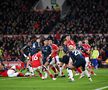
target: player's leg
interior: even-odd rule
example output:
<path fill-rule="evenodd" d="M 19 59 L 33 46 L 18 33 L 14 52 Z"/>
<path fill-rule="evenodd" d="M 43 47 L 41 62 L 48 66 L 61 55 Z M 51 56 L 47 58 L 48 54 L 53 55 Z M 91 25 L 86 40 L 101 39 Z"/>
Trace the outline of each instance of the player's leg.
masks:
<path fill-rule="evenodd" d="M 62 59 L 61 58 L 60 67 L 60 76 L 64 76 L 63 77 L 65 76 L 62 71 L 63 67 L 63 65 L 64 63 L 66 67 L 68 66 L 69 60 L 69 56 L 68 55 L 64 55 Z M 68 72 L 68 68 L 67 68 L 67 72 Z"/>
<path fill-rule="evenodd" d="M 69 75 L 70 80 L 73 81 L 74 81 L 74 79 L 72 69 L 74 69 L 73 63 L 71 58 L 68 59 L 70 59 L 68 65 L 67 71 Z"/>
<path fill-rule="evenodd" d="M 47 58 L 44 57 L 43 60 L 43 64 L 44 66 L 48 67 L 49 63 L 47 62 Z M 45 79 L 48 77 L 48 73 L 45 71 L 43 67 L 42 68 L 43 73 L 44 71 L 44 75 Z M 46 64 L 47 65 L 45 65 L 45 64 Z"/>
<path fill-rule="evenodd" d="M 64 73 L 62 72 L 63 66 L 65 63 L 65 67 L 67 71 L 68 74 L 68 69 L 69 57 L 68 55 L 64 55 L 62 59 L 61 58 L 60 67 L 60 75 L 63 77 L 65 77 Z"/>
<path fill-rule="evenodd" d="M 40 70 L 41 69 L 43 68 L 40 66 L 36 68 L 33 68 L 37 71 L 35 72 L 38 72 L 39 76 L 44 80 L 45 79 Z"/>
<path fill-rule="evenodd" d="M 55 63 L 53 59 L 51 58 L 53 57 L 49 57 L 49 58 L 44 65 L 45 67 L 50 66 L 48 67 L 52 69 L 53 72 L 54 70 L 54 73 L 57 73 L 57 71 L 55 67 L 54 68 L 53 63 Z"/>
<path fill-rule="evenodd" d="M 34 75 L 34 71 L 32 67 L 31 67 L 29 64 L 28 69 L 31 74 L 32 77 Z"/>
<path fill-rule="evenodd" d="M 81 67 L 82 65 L 82 71 L 83 71 L 81 75 L 83 76 L 84 74 L 88 77 L 91 82 L 92 80 L 88 71 L 86 68 L 86 64 L 85 60 L 81 60 L 80 65 Z"/>
<path fill-rule="evenodd" d="M 95 69 L 99 68 L 98 67 L 98 63 L 97 59 L 92 59 L 92 63 Z"/>
<path fill-rule="evenodd" d="M 60 71 L 62 71 L 61 68 L 62 70 L 62 66 L 60 66 L 60 63 L 59 56 L 56 56 L 55 59 L 56 62 L 56 66 L 55 66 L 57 70 L 58 71 L 60 76 L 64 77 L 64 73 Z M 57 75 L 58 77 L 58 74 Z"/>
<path fill-rule="evenodd" d="M 52 58 L 52 61 L 50 63 L 49 68 L 51 68 L 54 73 L 54 74 L 58 74 L 56 67 L 54 66 L 55 62 L 54 58 Z"/>
<path fill-rule="evenodd" d="M 65 63 L 61 62 L 60 63 L 60 71 L 59 75 L 62 76 L 63 64 Z"/>
<path fill-rule="evenodd" d="M 72 68 L 68 67 L 67 71 L 69 75 L 70 80 L 73 81 L 74 81 L 73 75 Z"/>
<path fill-rule="evenodd" d="M 18 75 L 18 77 L 24 77 L 24 74 L 20 72 Z"/>
<path fill-rule="evenodd" d="M 82 60 L 76 60 L 76 62 L 73 65 L 74 66 L 76 71 L 78 71 L 79 69 L 80 75 L 81 75 L 80 78 L 84 77 L 84 72 L 81 70 L 81 66 L 82 66 Z M 81 70 L 81 71 L 80 70 Z"/>
<path fill-rule="evenodd" d="M 86 64 L 86 68 L 87 68 L 90 74 L 95 75 L 94 71 L 93 71 L 91 63 L 89 59 L 89 57 L 85 57 Z"/>
<path fill-rule="evenodd" d="M 43 67 L 44 72 L 46 72 L 50 77 L 51 78 L 54 80 L 56 80 L 56 78 L 54 78 L 54 77 L 48 69 L 44 66 Z"/>
<path fill-rule="evenodd" d="M 53 73 L 57 73 L 56 69 L 52 64 L 53 62 L 54 64 L 54 62 L 50 56 L 49 58 L 44 65 L 46 67 L 47 67 L 47 70 L 50 70 L 48 68 L 49 68 L 53 69 L 51 70 L 55 72 Z M 48 74 L 45 70 L 45 78 L 47 78 Z"/>
<path fill-rule="evenodd" d="M 58 54 L 56 57 L 55 55 L 55 58 L 56 68 L 60 73 L 60 62 Z"/>

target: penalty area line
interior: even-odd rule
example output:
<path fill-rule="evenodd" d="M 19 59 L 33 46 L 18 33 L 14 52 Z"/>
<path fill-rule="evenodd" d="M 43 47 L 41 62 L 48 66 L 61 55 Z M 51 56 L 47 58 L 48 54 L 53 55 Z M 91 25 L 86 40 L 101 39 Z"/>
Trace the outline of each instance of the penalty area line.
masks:
<path fill-rule="evenodd" d="M 107 88 L 108 88 L 108 86 L 104 86 L 106 87 L 103 87 L 95 89 L 96 90 L 103 90 Z"/>

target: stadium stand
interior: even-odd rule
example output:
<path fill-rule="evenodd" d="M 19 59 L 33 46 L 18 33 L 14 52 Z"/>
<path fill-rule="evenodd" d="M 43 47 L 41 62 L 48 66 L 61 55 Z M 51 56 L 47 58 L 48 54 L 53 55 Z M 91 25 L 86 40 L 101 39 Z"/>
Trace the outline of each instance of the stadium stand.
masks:
<path fill-rule="evenodd" d="M 41 33 L 46 34 L 44 33 L 49 33 L 50 29 L 51 31 L 53 27 L 57 22 L 58 20 L 59 22 L 60 14 L 57 10 L 57 12 L 54 10 L 50 10 L 38 11 L 36 12 L 32 10 L 32 7 L 35 1 L 35 0 L 32 1 L 32 3 L 29 2 L 31 2 L 30 0 L 26 0 L 22 1 L 23 0 L 19 0 L 13 1 L 15 0 L 9 1 L 11 0 L 6 0 L 0 3 L 0 5 L 1 10 L 2 10 L 0 14 L 1 18 L 1 25 L 0 29 L 1 27 L 0 33 L 3 34 L 30 34 L 34 33 L 38 34 Z"/>
<path fill-rule="evenodd" d="M 70 11 L 65 18 L 58 23 L 53 30 L 53 32 L 59 31 L 59 33 L 69 33 L 67 34 L 71 33 L 73 34 L 84 33 L 82 34 L 87 33 L 91 34 L 95 33 L 97 34 L 98 33 L 108 33 L 107 27 L 108 29 L 108 16 L 107 18 L 108 12 L 108 8 L 107 6 L 108 2 L 107 0 L 103 1 L 104 0 L 87 0 L 89 1 L 83 0 L 70 0 L 69 4 L 70 3 L 71 3 L 71 7 Z"/>

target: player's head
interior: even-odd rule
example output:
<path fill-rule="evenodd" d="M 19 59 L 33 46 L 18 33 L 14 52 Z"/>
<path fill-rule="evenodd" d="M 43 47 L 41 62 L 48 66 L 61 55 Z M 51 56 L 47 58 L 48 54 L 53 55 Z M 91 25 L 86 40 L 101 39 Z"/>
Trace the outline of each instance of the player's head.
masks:
<path fill-rule="evenodd" d="M 39 43 L 41 42 L 41 39 L 39 38 L 38 37 L 36 41 Z"/>
<path fill-rule="evenodd" d="M 45 44 L 43 45 L 48 45 L 48 39 L 44 39 L 43 43 Z"/>
<path fill-rule="evenodd" d="M 88 44 L 88 40 L 86 38 L 84 41 L 85 44 Z"/>
<path fill-rule="evenodd" d="M 63 47 L 61 46 L 59 46 L 59 50 L 63 50 Z"/>
<path fill-rule="evenodd" d="M 71 39 L 70 35 L 67 35 L 66 38 L 67 41 Z"/>
<path fill-rule="evenodd" d="M 82 45 L 82 41 L 80 41 L 79 40 L 78 45 Z"/>
<path fill-rule="evenodd" d="M 97 50 L 97 47 L 95 45 L 94 49 Z"/>
<path fill-rule="evenodd" d="M 31 41 L 35 41 L 36 40 L 36 36 L 34 35 L 32 35 L 30 39 Z"/>
<path fill-rule="evenodd" d="M 72 45 L 69 45 L 68 47 L 69 51 L 72 51 L 76 49 L 76 47 Z"/>
<path fill-rule="evenodd" d="M 53 42 L 50 38 L 48 41 L 49 46 L 50 45 L 54 43 Z"/>

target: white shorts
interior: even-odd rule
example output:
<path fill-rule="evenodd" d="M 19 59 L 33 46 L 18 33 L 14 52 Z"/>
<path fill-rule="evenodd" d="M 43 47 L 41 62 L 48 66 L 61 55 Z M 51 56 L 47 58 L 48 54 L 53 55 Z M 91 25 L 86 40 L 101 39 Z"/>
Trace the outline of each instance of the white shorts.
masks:
<path fill-rule="evenodd" d="M 33 71 L 36 71 L 38 68 L 39 70 L 42 69 L 42 66 L 37 66 L 39 67 L 33 68 Z"/>
<path fill-rule="evenodd" d="M 13 70 L 9 70 L 7 71 L 8 77 L 17 77 L 19 73 L 20 72 L 16 72 Z"/>
<path fill-rule="evenodd" d="M 90 61 L 89 58 L 90 57 L 85 57 L 86 64 L 86 68 L 88 66 Z"/>
<path fill-rule="evenodd" d="M 51 62 L 50 63 L 51 65 L 56 64 L 57 64 L 59 65 L 60 63 L 58 54 L 57 56 L 53 57 Z"/>

